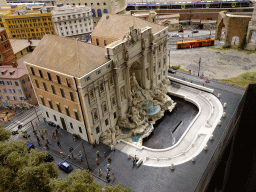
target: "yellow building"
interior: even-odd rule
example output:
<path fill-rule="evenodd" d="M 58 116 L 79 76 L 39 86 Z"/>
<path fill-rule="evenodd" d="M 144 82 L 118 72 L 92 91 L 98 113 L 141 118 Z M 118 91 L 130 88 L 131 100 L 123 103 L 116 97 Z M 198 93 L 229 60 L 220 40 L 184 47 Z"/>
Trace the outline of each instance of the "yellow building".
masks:
<path fill-rule="evenodd" d="M 0 27 L 4 27 L 3 21 L 2 18 L 4 15 L 5 14 L 9 11 L 11 10 L 15 11 L 16 10 L 22 9 L 24 6 L 23 5 L 19 5 L 15 8 L 11 8 L 11 6 L 10 5 L 6 5 L 0 4 Z"/>
<path fill-rule="evenodd" d="M 34 39 L 40 39 L 46 34 L 50 34 L 55 35 L 55 31 L 54 26 L 52 20 L 52 16 L 51 12 L 46 13 L 42 13 L 39 11 L 35 11 L 17 10 L 15 11 L 11 10 L 9 11 L 3 15 L 2 20 L 5 28 L 9 37 L 10 38 L 14 38 L 25 39 L 29 38 Z"/>

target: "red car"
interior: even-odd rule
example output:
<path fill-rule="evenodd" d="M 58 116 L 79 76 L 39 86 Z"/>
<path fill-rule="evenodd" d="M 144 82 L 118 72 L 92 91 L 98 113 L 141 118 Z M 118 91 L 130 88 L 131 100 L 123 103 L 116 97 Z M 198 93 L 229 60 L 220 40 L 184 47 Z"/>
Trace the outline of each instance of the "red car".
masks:
<path fill-rule="evenodd" d="M 200 31 L 196 30 L 193 30 L 192 33 L 198 33 Z"/>

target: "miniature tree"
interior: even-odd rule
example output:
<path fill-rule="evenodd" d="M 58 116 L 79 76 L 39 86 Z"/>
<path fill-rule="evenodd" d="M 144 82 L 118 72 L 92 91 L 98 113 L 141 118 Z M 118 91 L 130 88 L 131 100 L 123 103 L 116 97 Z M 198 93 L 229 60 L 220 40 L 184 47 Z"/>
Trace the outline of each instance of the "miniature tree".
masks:
<path fill-rule="evenodd" d="M 11 135 L 11 133 L 3 128 L 3 127 L 0 126 L 0 141 L 4 141 L 9 139 Z"/>
<path fill-rule="evenodd" d="M 30 154 L 28 151 L 28 148 L 25 141 L 17 141 L 5 142 L 1 141 L 0 144 L 0 191 L 10 191 L 14 192 L 23 191 L 50 191 L 49 185 L 50 179 L 58 177 L 59 172 L 54 167 L 53 163 L 45 163 L 44 159 L 46 155 L 46 152 L 38 152 L 35 150 L 30 150 Z"/>

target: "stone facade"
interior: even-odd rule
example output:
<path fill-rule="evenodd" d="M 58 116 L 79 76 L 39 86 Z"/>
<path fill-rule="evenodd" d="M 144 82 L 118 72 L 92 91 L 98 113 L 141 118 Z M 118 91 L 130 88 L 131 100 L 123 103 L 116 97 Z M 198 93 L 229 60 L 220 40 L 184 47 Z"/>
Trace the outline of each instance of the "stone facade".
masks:
<path fill-rule="evenodd" d="M 232 38 L 236 36 L 237 37 L 239 38 L 239 47 L 241 43 L 243 38 L 246 33 L 249 22 L 251 20 L 251 16 L 243 15 L 227 14 L 227 13 L 222 11 L 222 12 L 219 13 L 218 23 L 217 24 L 216 35 L 215 39 L 220 39 L 223 26 L 225 26 L 225 47 L 230 47 L 231 45 Z"/>
<path fill-rule="evenodd" d="M 52 13 L 53 21 L 57 36 L 61 36 L 77 38 L 80 40 L 84 40 L 90 36 L 88 35 L 92 32 L 93 28 L 93 23 L 91 10 L 89 7 L 81 6 L 74 7 L 68 6 L 64 6 L 56 8 L 55 8 Z"/>
<path fill-rule="evenodd" d="M 255 4 L 253 13 L 251 21 L 249 22 L 248 31 L 247 29 L 247 33 L 246 44 L 247 42 L 246 49 L 249 50 L 256 50 L 256 4 Z"/>

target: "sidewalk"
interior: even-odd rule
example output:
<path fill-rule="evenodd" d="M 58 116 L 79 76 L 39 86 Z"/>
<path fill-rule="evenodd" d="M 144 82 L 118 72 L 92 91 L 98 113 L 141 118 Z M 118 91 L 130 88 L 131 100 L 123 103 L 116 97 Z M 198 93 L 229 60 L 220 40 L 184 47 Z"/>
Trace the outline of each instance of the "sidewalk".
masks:
<path fill-rule="evenodd" d="M 99 163 L 102 163 L 105 159 L 103 156 L 104 152 L 106 152 L 107 156 L 110 155 L 111 150 L 109 146 L 103 144 L 99 144 L 94 147 L 88 142 L 82 140 L 79 140 L 73 141 L 73 139 L 72 134 L 62 129 L 58 129 L 59 139 L 53 138 L 51 137 L 53 130 L 54 132 L 57 128 L 49 126 L 46 122 L 42 122 L 35 126 L 35 128 L 38 132 L 37 136 L 38 135 L 40 139 L 41 148 L 45 148 L 45 145 L 46 141 L 41 138 L 39 131 L 41 131 L 41 129 L 47 129 L 47 134 L 45 133 L 43 134 L 44 138 L 48 137 L 49 145 L 48 143 L 50 153 L 51 152 L 61 157 L 60 152 L 64 152 L 64 158 L 61 158 L 71 162 L 82 168 L 83 168 L 87 169 L 87 165 L 85 156 L 84 151 L 85 151 L 88 161 L 89 165 L 89 169 L 90 171 L 94 171 L 98 166 L 96 163 L 96 151 L 100 151 Z M 32 131 L 34 130 L 31 127 L 27 134 L 31 135 L 29 140 L 33 142 L 34 145 L 38 146 L 38 143 L 36 138 Z M 73 154 L 74 158 L 69 159 L 68 154 L 69 156 L 69 150 L 71 146 L 74 149 Z M 81 151 L 83 156 L 83 160 L 81 163 L 78 157 L 79 151 Z M 57 144 L 57 141 L 59 141 L 61 145 L 60 148 Z M 84 149 L 83 151 L 82 141 L 83 141 Z"/>

